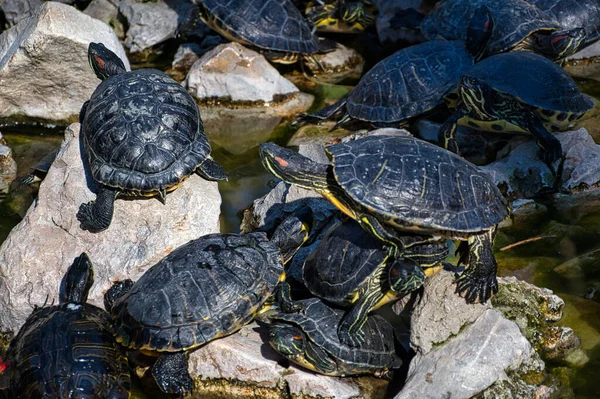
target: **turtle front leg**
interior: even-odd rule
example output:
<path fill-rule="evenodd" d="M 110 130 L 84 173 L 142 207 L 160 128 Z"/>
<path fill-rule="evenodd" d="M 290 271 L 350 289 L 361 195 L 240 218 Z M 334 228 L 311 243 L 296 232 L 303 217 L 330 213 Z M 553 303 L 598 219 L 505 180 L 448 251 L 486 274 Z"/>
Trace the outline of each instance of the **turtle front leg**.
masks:
<path fill-rule="evenodd" d="M 194 385 L 188 370 L 188 361 L 186 352 L 178 352 L 174 353 L 165 353 L 160 356 L 152 368 L 152 375 L 160 388 L 165 393 L 182 394 L 193 391 Z"/>
<path fill-rule="evenodd" d="M 196 173 L 203 178 L 210 181 L 214 181 L 223 180 L 227 181 L 228 180 L 225 172 L 221 165 L 219 164 L 211 158 L 207 157 L 196 169 Z"/>
<path fill-rule="evenodd" d="M 446 121 L 440 128 L 438 135 L 438 142 L 446 149 L 458 155 L 460 155 L 458 146 L 456 140 L 456 131 L 459 120 L 465 116 L 466 116 L 467 112 L 465 108 L 461 107 L 454 112 Z"/>
<path fill-rule="evenodd" d="M 102 186 L 97 195 L 96 200 L 80 206 L 79 210 L 76 216 L 80 224 L 81 229 L 90 231 L 94 233 L 102 231 L 108 228 L 112 220 L 114 209 L 114 202 L 119 192 L 120 191 L 106 186 Z"/>
<path fill-rule="evenodd" d="M 291 295 L 291 288 L 290 284 L 285 281 L 281 281 L 276 285 L 274 294 L 275 300 L 278 305 L 284 313 L 296 313 L 302 310 L 302 307 L 294 302 Z"/>
<path fill-rule="evenodd" d="M 529 111 L 525 116 L 526 129 L 535 137 L 537 143 L 540 148 L 538 155 L 541 160 L 547 164 L 549 168 L 555 175 L 560 168 L 560 163 L 562 163 L 562 146 L 559 140 L 545 128 L 539 116 L 532 111 Z M 559 165 L 555 166 L 555 162 L 560 160 Z"/>
<path fill-rule="evenodd" d="M 396 257 L 400 257 L 405 251 L 404 245 L 395 230 L 390 227 L 385 226 L 375 217 L 369 214 L 359 214 L 356 219 L 363 229 L 364 229 L 378 239 L 389 244 L 393 247 L 393 255 Z"/>
<path fill-rule="evenodd" d="M 475 235 L 470 236 L 468 240 L 468 246 L 460 245 L 457 251 L 460 255 L 459 263 L 467 263 L 467 268 L 457 280 L 457 293 L 466 299 L 467 303 L 484 303 L 498 291 L 498 284 L 496 276 L 497 272 L 497 264 L 492 250 L 495 228 L 488 231 Z"/>

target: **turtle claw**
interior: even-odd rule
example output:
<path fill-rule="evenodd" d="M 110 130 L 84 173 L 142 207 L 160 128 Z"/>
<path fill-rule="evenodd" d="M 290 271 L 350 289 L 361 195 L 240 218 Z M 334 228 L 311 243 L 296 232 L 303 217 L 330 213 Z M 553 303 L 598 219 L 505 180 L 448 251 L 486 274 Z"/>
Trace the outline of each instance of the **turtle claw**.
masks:
<path fill-rule="evenodd" d="M 460 296 L 465 298 L 467 303 L 484 303 L 494 295 L 498 290 L 498 283 L 495 275 L 482 277 L 469 274 L 467 269 L 458 279 L 456 291 Z"/>
<path fill-rule="evenodd" d="M 81 205 L 76 215 L 77 220 L 80 222 L 80 226 L 82 230 L 87 230 L 92 231 L 94 226 L 89 222 L 93 220 L 93 209 L 95 202 L 91 201 L 92 202 L 81 204 Z"/>
<path fill-rule="evenodd" d="M 364 332 L 359 328 L 353 328 L 352 325 L 348 325 L 343 319 L 338 328 L 338 337 L 340 342 L 351 347 L 360 347 L 366 340 Z"/>

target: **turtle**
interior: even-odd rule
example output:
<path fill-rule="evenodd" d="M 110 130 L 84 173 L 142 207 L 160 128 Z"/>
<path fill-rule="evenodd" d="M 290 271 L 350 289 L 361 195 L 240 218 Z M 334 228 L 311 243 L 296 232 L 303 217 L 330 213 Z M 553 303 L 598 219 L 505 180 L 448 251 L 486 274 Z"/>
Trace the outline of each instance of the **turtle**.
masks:
<path fill-rule="evenodd" d="M 328 107 L 314 113 L 298 117 L 299 122 L 328 119 L 339 113 L 344 114 L 338 122 L 338 126 L 351 118 L 378 125 L 391 125 L 396 126 L 408 119 L 430 111 L 444 103 L 444 96 L 456 89 L 460 76 L 474 65 L 490 36 L 494 24 L 490 14 L 485 7 L 481 7 L 471 20 L 469 35 L 466 41 L 431 41 L 405 48 L 382 60 L 363 76 L 347 97 Z"/>
<path fill-rule="evenodd" d="M 600 37 L 600 1 L 596 0 L 525 0 L 555 19 L 560 24 L 563 29 L 567 30 L 575 28 L 584 28 L 586 33 L 586 37 L 584 42 L 579 49 L 580 50 L 596 42 Z"/>
<path fill-rule="evenodd" d="M 506 200 L 488 175 L 472 164 L 449 151 L 411 136 L 398 136 L 374 135 L 327 147 L 326 151 L 331 157 L 331 164 L 317 163 L 291 150 L 272 143 L 263 143 L 260 147 L 261 162 L 266 169 L 285 182 L 317 191 L 370 233 L 393 246 L 395 255 L 403 253 L 403 244 L 399 236 L 403 232 L 439 236 L 463 241 L 456 251 L 460 254 L 459 263 L 468 265 L 457 282 L 457 292 L 469 302 L 486 302 L 498 289 L 496 276 L 497 266 L 492 250 L 493 241 L 497 224 L 508 216 L 509 210 Z"/>
<path fill-rule="evenodd" d="M 422 20 L 421 31 L 426 38 L 430 40 L 441 38 L 448 40 L 465 40 L 467 33 L 467 22 L 479 7 L 484 6 L 490 10 L 495 22 L 495 26 L 485 49 L 484 57 L 512 50 L 530 50 L 543 55 L 552 60 L 561 62 L 565 58 L 576 52 L 585 39 L 585 29 L 578 27 L 563 30 L 557 21 L 536 7 L 523 0 L 445 0 L 437 4 L 432 12 Z"/>
<path fill-rule="evenodd" d="M 310 24 L 314 26 L 317 31 L 325 32 L 348 33 L 360 33 L 374 23 L 376 10 L 371 1 L 367 0 L 356 1 L 336 0 L 312 0 L 304 1 L 301 5 Z"/>
<path fill-rule="evenodd" d="M 62 280 L 59 296 L 59 305 L 36 307 L 26 321 L 8 347 L 5 363 L 7 367 L 0 378 L 0 383 L 11 398 L 59 398 L 126 399 L 130 397 L 131 383 L 127 358 L 123 349 L 114 339 L 112 332 L 112 319 L 106 311 L 93 305 L 86 303 L 89 291 L 93 283 L 93 267 L 88 255 L 84 253 L 75 258 Z"/>
<path fill-rule="evenodd" d="M 298 61 L 301 56 L 309 56 L 321 52 L 333 51 L 338 46 L 330 41 L 321 41 L 316 37 L 298 9 L 294 5 L 291 0 L 201 0 L 190 12 L 191 16 L 185 17 L 186 21 L 195 21 L 197 15 L 211 28 L 229 40 L 248 46 L 256 48 L 270 61 L 283 64 L 292 64 Z"/>
<path fill-rule="evenodd" d="M 45 177 L 50 167 L 56 158 L 60 149 L 58 148 L 53 151 L 47 154 L 38 162 L 31 168 L 32 172 L 19 180 L 19 184 L 24 185 L 32 185 L 36 183 L 41 182 Z"/>
<path fill-rule="evenodd" d="M 302 311 L 295 313 L 288 313 L 284 311 L 275 312 L 269 315 L 269 333 L 268 338 L 270 346 L 278 353 L 295 363 L 322 374 L 333 376 L 347 376 L 365 374 L 373 374 L 379 376 L 386 376 L 390 370 L 401 367 L 402 361 L 395 351 L 394 344 L 394 334 L 392 325 L 380 315 L 374 314 L 368 316 L 363 329 L 365 334 L 366 342 L 359 348 L 350 347 L 339 341 L 337 334 L 337 327 L 344 314 L 343 310 L 330 307 L 318 298 L 310 298 L 299 301 Z"/>
<path fill-rule="evenodd" d="M 162 72 L 154 69 L 143 69 L 127 72 L 121 59 L 101 43 L 90 43 L 88 50 L 89 62 L 95 73 L 102 81 L 82 107 L 80 117 L 83 147 L 93 179 L 101 185 L 95 200 L 80 206 L 77 216 L 82 229 L 94 232 L 102 231 L 109 227 L 113 215 L 114 201 L 118 195 L 153 196 L 158 194 L 165 203 L 167 192 L 175 189 L 186 177 L 195 172 L 207 180 L 225 180 L 226 175 L 222 167 L 210 157 L 211 148 L 204 131 L 198 108 L 190 94 L 178 83 Z"/>
<path fill-rule="evenodd" d="M 441 127 L 439 131 L 439 141 L 452 152 L 458 152 L 455 135 L 457 125 L 464 125 L 475 129 L 496 132 L 523 132 L 532 134 L 540 147 L 539 157 L 554 171 L 554 162 L 562 158 L 562 150 L 560 142 L 550 131 L 555 132 L 570 128 L 586 112 L 593 108 L 594 104 L 590 98 L 582 94 L 573 79 L 561 68 L 544 57 L 528 51 L 516 51 L 494 55 L 480 62 L 462 76 L 458 87 L 459 101 L 450 98 L 448 103 L 454 103 L 456 110 Z"/>
<path fill-rule="evenodd" d="M 305 286 L 312 294 L 332 304 L 346 307 L 351 306 L 339 323 L 338 332 L 341 342 L 348 342 L 357 347 L 365 341 L 363 327 L 367 319 L 367 314 L 377 308 L 419 288 L 426 278 L 442 268 L 441 262 L 448 256 L 448 246 L 445 240 L 438 237 L 404 234 L 397 238 L 403 242 L 403 253 L 394 258 L 389 246 L 365 231 L 355 220 L 338 220 L 327 232 L 317 247 L 307 258 L 302 269 L 302 278 Z"/>
<path fill-rule="evenodd" d="M 127 348 L 158 357 L 151 372 L 161 390 L 166 393 L 183 393 L 193 389 L 193 382 L 187 370 L 187 352 L 213 340 L 236 332 L 276 301 L 290 313 L 296 308 L 282 283 L 285 279 L 284 265 L 308 237 L 308 217 L 299 213 L 287 217 L 278 227 L 269 241 L 263 231 L 244 234 L 208 234 L 179 247 L 149 269 L 134 283 L 130 280 L 116 282 L 105 294 L 105 306 L 115 319 L 114 333 L 117 341 Z"/>

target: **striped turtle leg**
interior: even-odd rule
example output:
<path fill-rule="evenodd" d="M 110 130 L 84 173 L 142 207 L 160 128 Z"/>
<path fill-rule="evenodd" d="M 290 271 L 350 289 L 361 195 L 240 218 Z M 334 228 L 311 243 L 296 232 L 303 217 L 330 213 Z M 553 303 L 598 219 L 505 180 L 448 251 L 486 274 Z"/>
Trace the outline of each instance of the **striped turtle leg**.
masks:
<path fill-rule="evenodd" d="M 87 230 L 94 233 L 102 231 L 108 228 L 112 220 L 114 208 L 114 202 L 119 192 L 119 190 L 105 186 L 103 185 L 97 195 L 96 200 L 80 206 L 79 210 L 76 216 L 83 230 Z"/>
<path fill-rule="evenodd" d="M 460 255 L 459 263 L 466 263 L 467 267 L 463 274 L 458 278 L 456 291 L 470 303 L 484 303 L 498 291 L 498 284 L 496 276 L 497 272 L 497 264 L 492 250 L 495 233 L 495 229 L 491 229 L 482 233 L 470 236 L 467 242 L 468 245 L 460 245 L 457 251 Z"/>
<path fill-rule="evenodd" d="M 452 114 L 440 128 L 438 135 L 438 142 L 446 149 L 456 154 L 460 155 L 457 143 L 455 138 L 456 134 L 457 124 L 459 120 L 467 114 L 467 109 L 463 106 L 461 106 Z"/>
<path fill-rule="evenodd" d="M 563 155 L 561 143 L 556 137 L 545 128 L 539 116 L 533 111 L 528 111 L 520 115 L 525 122 L 525 127 L 535 138 L 537 143 L 540 148 L 538 155 L 540 159 L 547 164 L 551 171 L 556 174 L 556 173 L 559 168 L 554 166 L 555 162 L 562 159 L 562 155 Z"/>
<path fill-rule="evenodd" d="M 317 346 L 309 340 L 306 340 L 306 346 L 305 357 L 308 362 L 313 365 L 316 370 L 324 374 L 332 374 L 337 370 L 337 366 L 336 362 L 332 360 L 328 354 L 322 349 Z"/>
<path fill-rule="evenodd" d="M 177 352 L 175 353 L 165 353 L 160 356 L 153 366 L 152 371 L 153 376 L 161 390 L 166 393 L 170 393 L 183 394 L 187 392 L 191 392 L 194 386 L 193 381 L 188 372 L 188 361 L 186 352 Z"/>

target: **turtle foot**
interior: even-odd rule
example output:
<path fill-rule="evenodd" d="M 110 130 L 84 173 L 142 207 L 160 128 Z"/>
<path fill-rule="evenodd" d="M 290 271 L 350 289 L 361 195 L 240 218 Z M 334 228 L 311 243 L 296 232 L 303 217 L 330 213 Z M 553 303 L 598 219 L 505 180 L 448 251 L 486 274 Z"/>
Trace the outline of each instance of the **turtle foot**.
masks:
<path fill-rule="evenodd" d="M 460 296 L 465 298 L 467 303 L 484 303 L 494 295 L 498 290 L 498 283 L 495 274 L 488 276 L 476 276 L 469 274 L 468 269 L 458 278 L 456 291 Z"/>
<path fill-rule="evenodd" d="M 83 230 L 87 230 L 93 233 L 99 232 L 104 230 L 109 226 L 103 226 L 95 221 L 95 218 L 93 210 L 94 209 L 95 201 L 91 201 L 91 202 L 81 205 L 76 215 L 77 220 L 80 222 L 80 228 Z"/>
<path fill-rule="evenodd" d="M 357 328 L 353 328 L 352 325 L 349 325 L 342 320 L 338 328 L 338 337 L 341 343 L 347 345 L 351 347 L 360 347 L 366 341 L 365 335 L 362 329 Z"/>
<path fill-rule="evenodd" d="M 187 357 L 183 352 L 165 354 L 161 355 L 154 365 L 152 370 L 152 374 L 161 390 L 166 393 L 177 394 L 182 395 L 193 390 L 194 384 L 192 379 L 189 374 L 187 366 Z"/>

